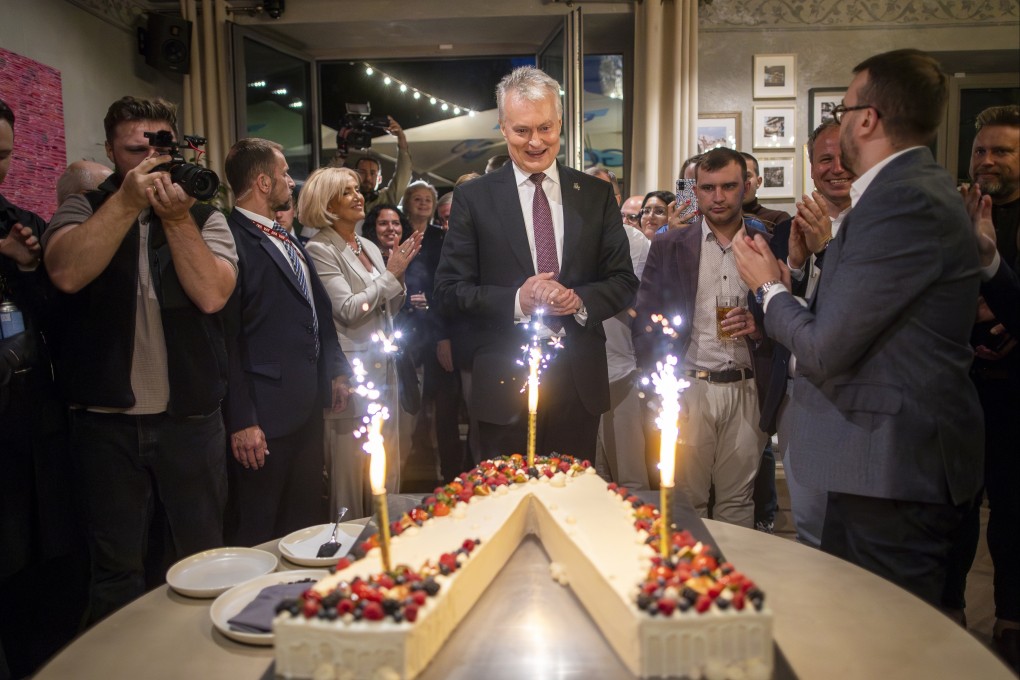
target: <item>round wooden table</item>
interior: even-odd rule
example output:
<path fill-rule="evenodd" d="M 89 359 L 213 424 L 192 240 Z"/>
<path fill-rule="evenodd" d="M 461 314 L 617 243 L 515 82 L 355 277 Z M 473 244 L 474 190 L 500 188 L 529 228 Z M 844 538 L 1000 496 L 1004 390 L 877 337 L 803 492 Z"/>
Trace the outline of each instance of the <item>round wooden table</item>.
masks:
<path fill-rule="evenodd" d="M 971 635 L 915 596 L 853 565 L 791 541 L 723 523 L 708 521 L 704 523 L 728 559 L 761 586 L 773 611 L 777 679 L 828 680 L 963 679 L 1016 680 L 1007 667 Z M 423 674 L 421 680 L 484 679 L 626 678 L 630 676 L 568 588 L 557 585 L 548 574 L 549 561 L 537 539 L 529 536 Z M 50 661 L 36 676 L 36 680 L 77 678 L 267 680 L 272 678 L 273 648 L 245 646 L 226 638 L 214 629 L 208 614 L 212 600 L 189 599 L 163 585 L 128 605 L 84 633 Z M 260 547 L 277 553 L 275 542 Z M 298 568 L 281 559 L 281 569 Z"/>

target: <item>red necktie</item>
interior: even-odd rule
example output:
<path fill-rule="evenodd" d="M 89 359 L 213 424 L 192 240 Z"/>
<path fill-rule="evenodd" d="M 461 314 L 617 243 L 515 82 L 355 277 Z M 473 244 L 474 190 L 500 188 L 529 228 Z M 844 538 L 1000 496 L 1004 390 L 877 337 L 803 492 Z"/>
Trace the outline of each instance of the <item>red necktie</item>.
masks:
<path fill-rule="evenodd" d="M 545 175 L 544 173 L 535 173 L 530 176 L 530 180 L 535 184 L 535 192 L 533 202 L 533 225 L 538 273 L 552 272 L 558 278 L 559 270 L 555 236 L 550 206 L 542 185 Z"/>

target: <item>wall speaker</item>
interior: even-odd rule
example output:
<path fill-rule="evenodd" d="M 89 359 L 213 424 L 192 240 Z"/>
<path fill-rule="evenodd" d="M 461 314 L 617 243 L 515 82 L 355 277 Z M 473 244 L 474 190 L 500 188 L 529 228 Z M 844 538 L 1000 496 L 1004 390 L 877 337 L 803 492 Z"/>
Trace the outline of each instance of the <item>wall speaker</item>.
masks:
<path fill-rule="evenodd" d="M 147 64 L 157 69 L 182 74 L 189 74 L 192 23 L 182 18 L 154 13 L 149 13 L 146 28 L 138 28 L 139 40 L 139 52 L 144 55 Z"/>

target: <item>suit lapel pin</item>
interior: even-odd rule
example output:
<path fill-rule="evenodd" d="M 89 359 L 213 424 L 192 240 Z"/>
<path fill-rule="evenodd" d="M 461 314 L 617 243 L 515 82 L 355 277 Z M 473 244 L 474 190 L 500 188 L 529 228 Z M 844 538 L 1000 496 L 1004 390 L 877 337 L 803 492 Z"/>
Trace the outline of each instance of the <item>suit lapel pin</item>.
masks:
<path fill-rule="evenodd" d="M 575 183 L 577 182 L 573 183 L 573 189 L 575 190 L 579 190 L 580 188 L 580 187 L 579 183 Z"/>

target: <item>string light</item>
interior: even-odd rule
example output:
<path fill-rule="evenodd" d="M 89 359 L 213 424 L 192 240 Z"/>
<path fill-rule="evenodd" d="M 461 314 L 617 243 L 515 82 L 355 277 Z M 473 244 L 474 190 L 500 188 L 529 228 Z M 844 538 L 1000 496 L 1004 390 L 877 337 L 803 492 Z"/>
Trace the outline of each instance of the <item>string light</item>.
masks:
<path fill-rule="evenodd" d="M 388 85 L 396 83 L 400 92 L 406 93 L 410 91 L 413 99 L 419 100 L 423 97 L 427 98 L 430 104 L 434 106 L 438 104 L 443 111 L 448 111 L 452 109 L 454 115 L 466 114 L 471 117 L 475 116 L 475 111 L 469 108 L 441 98 L 419 89 L 370 65 L 366 63 L 364 63 L 366 76 L 371 76 L 378 74 L 383 77 L 383 84 Z"/>

